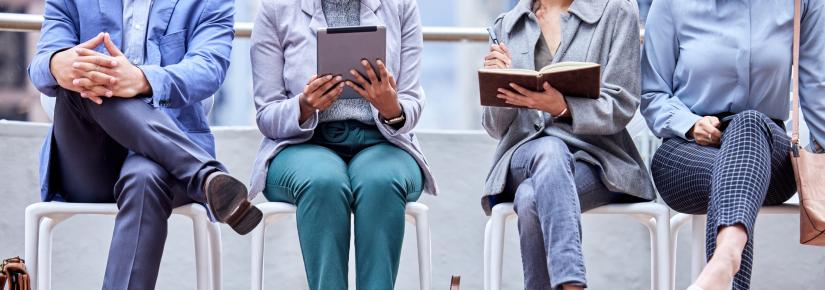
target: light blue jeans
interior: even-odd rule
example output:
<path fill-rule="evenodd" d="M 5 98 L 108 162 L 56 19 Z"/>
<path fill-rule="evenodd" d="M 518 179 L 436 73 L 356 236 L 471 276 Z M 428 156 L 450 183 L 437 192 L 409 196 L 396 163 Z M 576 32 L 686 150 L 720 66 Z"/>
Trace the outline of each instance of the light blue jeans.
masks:
<path fill-rule="evenodd" d="M 518 216 L 518 223 L 524 272 L 525 288 L 531 290 L 558 289 L 567 284 L 586 286 L 585 267 L 581 246 L 580 216 L 581 212 L 611 203 L 632 202 L 637 198 L 626 194 L 610 192 L 601 181 L 598 167 L 584 162 L 575 160 L 570 148 L 558 137 L 545 136 L 528 142 L 517 148 L 511 160 L 507 185 L 509 192 L 515 192 L 514 206 Z"/>

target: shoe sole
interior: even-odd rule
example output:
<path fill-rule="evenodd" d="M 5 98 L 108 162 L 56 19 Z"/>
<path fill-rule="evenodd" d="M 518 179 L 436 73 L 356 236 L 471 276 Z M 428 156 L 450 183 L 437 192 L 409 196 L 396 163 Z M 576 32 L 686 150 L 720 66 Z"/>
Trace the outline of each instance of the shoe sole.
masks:
<path fill-rule="evenodd" d="M 206 182 L 205 193 L 207 201 L 215 217 L 218 221 L 226 223 L 238 233 L 244 235 L 250 232 L 262 220 L 262 214 L 260 210 L 250 204 L 247 200 L 248 192 L 244 184 L 236 179 L 225 173 L 216 173 L 209 176 Z"/>

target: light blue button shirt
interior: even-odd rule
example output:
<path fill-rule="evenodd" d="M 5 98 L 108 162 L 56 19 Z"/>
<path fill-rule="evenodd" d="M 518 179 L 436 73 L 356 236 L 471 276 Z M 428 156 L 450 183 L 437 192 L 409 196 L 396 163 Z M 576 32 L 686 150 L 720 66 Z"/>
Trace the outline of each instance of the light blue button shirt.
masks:
<path fill-rule="evenodd" d="M 759 111 L 774 119 L 785 120 L 789 117 L 793 28 L 793 1 L 752 1 L 746 0 L 698 1 L 657 0 L 652 3 L 647 21 L 642 66 L 642 94 L 641 111 L 655 135 L 665 138 L 678 137 L 683 138 L 697 120 L 704 116 L 726 113 L 736 113 L 751 109 Z M 800 72 L 800 90 L 802 109 L 813 139 L 825 141 L 825 50 L 825 1 L 813 1 L 803 0 Z"/>
<path fill-rule="evenodd" d="M 153 0 L 123 0 L 123 40 L 121 50 L 133 65 L 140 65 L 144 64 L 146 49 L 145 45 L 147 28 L 149 18 L 149 14 Z"/>

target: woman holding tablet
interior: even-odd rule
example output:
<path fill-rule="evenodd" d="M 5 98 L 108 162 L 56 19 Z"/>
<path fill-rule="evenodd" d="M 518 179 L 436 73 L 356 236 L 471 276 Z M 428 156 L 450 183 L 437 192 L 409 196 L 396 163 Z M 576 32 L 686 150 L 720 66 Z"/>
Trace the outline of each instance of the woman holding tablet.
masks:
<path fill-rule="evenodd" d="M 633 0 L 521 0 L 514 9 L 498 17 L 493 28 L 502 44 L 492 44 L 484 63 L 486 68 L 508 68 L 537 69 L 553 63 L 569 61 L 597 63 L 601 65 L 601 93 L 598 99 L 588 99 L 562 95 L 547 83 L 541 92 L 530 91 L 517 85 L 500 89 L 498 97 L 523 108 L 484 107 L 483 125 L 490 135 L 499 140 L 494 165 L 486 182 L 482 203 L 487 211 L 498 202 L 513 200 L 517 212 L 526 289 L 580 289 L 586 287 L 585 268 L 581 249 L 580 212 L 611 203 L 645 201 L 655 199 L 655 192 L 642 160 L 625 127 L 633 116 L 639 103 L 639 71 L 640 41 L 637 9 Z"/>
<path fill-rule="evenodd" d="M 708 215 L 706 231 L 708 264 L 694 283 L 700 289 L 732 289 L 749 289 L 753 255 L 753 234 L 756 217 L 761 206 L 781 204 L 795 195 L 795 182 L 790 157 L 791 144 L 784 123 L 789 114 L 789 92 L 791 77 L 794 1 L 693 1 L 655 0 L 652 5 L 648 19 L 642 69 L 643 89 L 641 111 L 653 133 L 664 139 L 652 162 L 652 174 L 662 199 L 673 209 L 683 213 Z M 800 93 L 802 109 L 814 140 L 825 140 L 825 126 L 822 111 L 825 106 L 825 56 L 821 55 L 825 47 L 825 4 L 821 1 L 802 0 L 801 24 Z"/>
<path fill-rule="evenodd" d="M 412 133 L 423 107 L 424 97 L 418 80 L 423 40 L 416 0 L 263 0 L 252 34 L 251 56 L 258 127 L 265 136 L 253 171 L 252 194 L 262 192 L 268 200 L 296 204 L 298 231 L 309 287 L 314 290 L 347 289 L 351 215 L 354 219 L 355 251 L 358 289 L 392 289 L 396 279 L 405 224 L 405 203 L 417 200 L 422 192 L 437 193 L 434 181 L 417 141 Z M 348 76 L 316 75 L 316 32 L 323 27 L 372 26 L 386 26 L 386 60 L 369 60 L 362 63 L 366 75 Z M 337 99 L 346 86 L 353 88 L 361 98 Z M 355 81 L 345 81 L 345 77 L 352 77 Z"/>

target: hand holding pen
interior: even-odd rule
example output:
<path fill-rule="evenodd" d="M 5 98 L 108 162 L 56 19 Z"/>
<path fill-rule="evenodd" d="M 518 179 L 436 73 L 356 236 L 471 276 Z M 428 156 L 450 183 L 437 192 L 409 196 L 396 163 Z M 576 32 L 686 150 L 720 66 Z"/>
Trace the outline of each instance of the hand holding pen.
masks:
<path fill-rule="evenodd" d="M 497 37 L 492 28 L 486 28 L 489 34 L 492 41 L 490 48 L 490 53 L 484 57 L 484 68 L 489 68 L 506 69 L 511 67 L 511 56 L 509 50 L 505 44 L 500 42 Z"/>

